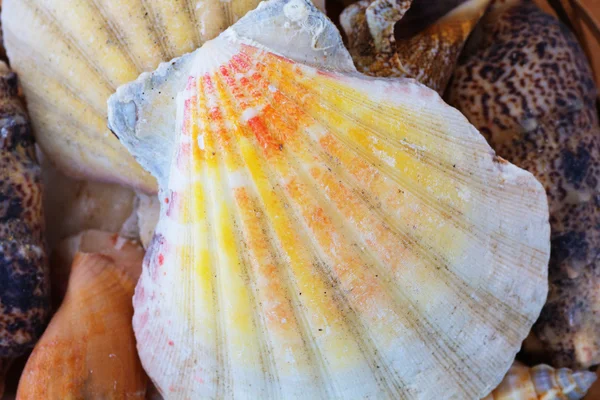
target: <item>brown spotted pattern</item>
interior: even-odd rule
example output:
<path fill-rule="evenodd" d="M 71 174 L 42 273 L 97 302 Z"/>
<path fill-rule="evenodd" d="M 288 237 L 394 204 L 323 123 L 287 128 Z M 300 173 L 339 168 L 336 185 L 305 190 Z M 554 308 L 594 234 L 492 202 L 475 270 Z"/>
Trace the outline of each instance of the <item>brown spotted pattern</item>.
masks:
<path fill-rule="evenodd" d="M 42 331 L 48 315 L 49 297 L 48 268 L 43 233 L 44 227 L 42 211 L 40 169 L 35 157 L 33 137 L 27 115 L 20 98 L 17 76 L 0 62 L 0 358 L 11 358 L 19 356 L 32 347 Z"/>
<path fill-rule="evenodd" d="M 566 27 L 527 0 L 497 7 L 485 17 L 475 38 L 476 44 L 467 46 L 472 50 L 461 60 L 447 94 L 447 101 L 456 107 L 483 133 L 500 156 L 533 173 L 544 185 L 548 194 L 552 232 L 552 251 L 549 269 L 550 290 L 547 302 L 533 331 L 543 343 L 555 366 L 584 367 L 600 363 L 600 197 L 598 190 L 600 175 L 600 130 L 595 102 L 596 90 L 590 68 L 581 48 Z"/>

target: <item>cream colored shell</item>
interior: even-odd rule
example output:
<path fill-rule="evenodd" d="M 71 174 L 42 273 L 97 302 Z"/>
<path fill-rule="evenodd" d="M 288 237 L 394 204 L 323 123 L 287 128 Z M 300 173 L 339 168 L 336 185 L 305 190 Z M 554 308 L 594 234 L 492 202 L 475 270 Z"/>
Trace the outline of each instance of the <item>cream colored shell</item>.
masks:
<path fill-rule="evenodd" d="M 436 93 L 412 80 L 371 78 L 357 73 L 334 25 L 305 0 L 269 0 L 194 53 L 165 64 L 119 89 L 109 101 L 109 126 L 160 185 L 160 217 L 134 297 L 134 329 L 143 366 L 161 393 L 168 399 L 234 398 L 239 399 L 473 399 L 485 396 L 501 381 L 546 299 L 549 250 L 548 208 L 544 190 L 531 174 L 497 158 L 485 140 L 458 111 L 446 105 Z"/>
<path fill-rule="evenodd" d="M 3 0 L 2 25 L 5 44 L 12 68 L 21 78 L 38 143 L 54 164 L 73 177 L 120 183 L 150 192 L 157 190 L 154 177 L 144 171 L 106 127 L 106 100 L 118 86 L 136 78 L 141 72 L 155 69 L 159 63 L 194 50 L 207 40 L 213 38 L 258 4 L 258 0 L 44 0 Z"/>

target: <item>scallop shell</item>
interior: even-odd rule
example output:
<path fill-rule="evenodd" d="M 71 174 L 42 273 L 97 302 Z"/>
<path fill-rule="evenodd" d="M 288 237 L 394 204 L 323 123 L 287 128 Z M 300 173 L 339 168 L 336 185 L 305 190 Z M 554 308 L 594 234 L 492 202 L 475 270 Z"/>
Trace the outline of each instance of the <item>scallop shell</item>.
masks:
<path fill-rule="evenodd" d="M 552 229 L 552 255 L 549 267 L 550 290 L 548 300 L 534 329 L 553 365 L 575 368 L 583 368 L 600 363 L 600 250 L 600 198 L 598 192 L 600 177 L 600 128 L 596 106 L 596 89 L 590 67 L 581 48 L 572 34 L 555 18 L 543 12 L 530 2 L 513 1 L 502 4 L 482 20 L 480 40 L 457 68 L 451 85 L 448 90 L 448 102 L 459 109 L 486 137 L 499 155 L 533 173 L 545 187 L 548 195 Z"/>
<path fill-rule="evenodd" d="M 120 183 L 151 192 L 156 190 L 156 181 L 142 169 L 106 128 L 106 100 L 119 85 L 134 79 L 143 71 L 153 70 L 159 63 L 192 51 L 207 40 L 213 38 L 258 4 L 258 0 L 205 1 L 175 0 L 4 0 L 2 15 L 4 40 L 12 68 L 21 76 L 38 144 L 55 165 L 71 176 Z"/>
<path fill-rule="evenodd" d="M 12 359 L 21 355 L 31 349 L 42 332 L 49 312 L 49 287 L 48 264 L 44 239 L 44 217 L 42 207 L 42 189 L 40 175 L 40 168 L 35 158 L 34 142 L 29 121 L 20 93 L 17 76 L 4 63 L 0 62 L 0 272 L 0 358 Z M 0 363 L 6 365 L 8 360 Z"/>
<path fill-rule="evenodd" d="M 357 73 L 334 25 L 305 0 L 273 0 L 263 3 L 227 31 L 192 54 L 173 61 L 123 87 L 109 99 L 109 126 L 142 164 L 156 176 L 160 184 L 161 215 L 134 298 L 134 326 L 143 367 L 166 398 L 348 398 L 458 398 L 481 398 L 500 382 L 542 306 L 546 296 L 549 231 L 547 204 L 543 188 L 530 174 L 494 156 L 483 137 L 433 91 L 411 80 L 376 79 Z"/>
<path fill-rule="evenodd" d="M 18 400 L 61 399 L 109 399 L 144 399 L 147 379 L 137 355 L 131 321 L 133 310 L 131 303 L 134 287 L 140 272 L 144 252 L 139 245 L 121 239 L 119 249 L 112 247 L 105 250 L 105 254 L 93 253 L 76 253 L 65 300 L 56 314 L 28 360 L 20 380 L 17 395 Z M 94 245 L 99 248 L 100 243 Z"/>
<path fill-rule="evenodd" d="M 464 44 L 491 0 L 466 0 L 430 26 L 423 26 L 421 31 L 407 37 L 395 38 L 394 29 L 397 22 L 401 22 L 412 4 L 413 0 L 390 1 L 386 0 L 362 0 L 347 7 L 340 16 L 340 22 L 348 38 L 349 49 L 358 70 L 368 75 L 384 77 L 411 77 L 442 94 L 450 78 Z M 412 26 L 418 26 L 426 23 L 428 12 L 424 12 L 423 21 L 419 21 L 418 15 L 406 23 Z"/>
<path fill-rule="evenodd" d="M 544 364 L 538 365 L 531 368 L 520 363 L 515 362 L 500 385 L 482 400 L 549 400 L 553 399 L 560 400 L 578 400 L 583 398 L 596 379 L 596 374 L 589 371 L 574 371 L 564 368 L 556 369 Z"/>

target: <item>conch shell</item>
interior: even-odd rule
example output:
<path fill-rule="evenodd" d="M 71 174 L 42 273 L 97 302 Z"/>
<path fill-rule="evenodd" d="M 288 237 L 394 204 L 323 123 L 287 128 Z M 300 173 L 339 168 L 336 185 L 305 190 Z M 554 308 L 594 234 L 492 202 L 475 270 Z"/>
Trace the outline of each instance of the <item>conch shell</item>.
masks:
<path fill-rule="evenodd" d="M 44 239 L 44 219 L 42 207 L 42 191 L 39 166 L 36 161 L 33 136 L 26 111 L 21 98 L 17 77 L 4 63 L 0 61 L 0 260 L 0 360 L 0 381 L 10 360 L 23 354 L 32 348 L 44 328 L 50 308 L 48 264 Z"/>
<path fill-rule="evenodd" d="M 544 346 L 544 353 L 549 354 L 552 365 L 583 369 L 600 362 L 600 199 L 598 192 L 600 177 L 600 128 L 596 106 L 596 89 L 588 62 L 574 36 L 555 18 L 543 12 L 529 1 L 510 1 L 498 4 L 482 21 L 479 43 L 469 44 L 474 50 L 467 55 L 456 70 L 452 83 L 448 90 L 448 102 L 459 109 L 484 134 L 498 154 L 533 173 L 544 185 L 548 195 L 552 229 L 552 255 L 549 267 L 550 290 L 547 302 L 533 331 Z"/>
<path fill-rule="evenodd" d="M 158 177 L 161 214 L 134 297 L 134 325 L 141 362 L 158 389 L 168 398 L 258 398 L 262 399 L 373 398 L 479 398 L 490 392 L 502 379 L 543 304 L 546 295 L 549 236 L 547 201 L 543 189 L 532 175 L 496 157 L 483 138 L 460 113 L 445 104 L 435 92 L 411 80 L 371 78 L 357 72 L 334 24 L 305 0 L 273 0 L 264 3 L 196 52 L 161 65 L 158 70 L 122 87 L 109 100 L 109 126 L 143 166 Z"/>
<path fill-rule="evenodd" d="M 411 77 L 442 94 L 450 78 L 464 44 L 491 0 L 467 0 L 453 9 L 433 24 L 407 37 L 397 38 L 394 29 L 397 22 L 402 21 L 414 0 L 362 0 L 347 7 L 340 16 L 340 22 L 347 36 L 350 52 L 359 71 L 368 75 L 384 77 Z M 408 24 L 419 25 L 419 18 L 413 18 Z M 438 2 L 443 5 L 448 2 Z"/>
<path fill-rule="evenodd" d="M 26 365 L 19 383 L 17 399 L 109 399 L 144 399 L 147 380 L 137 355 L 131 321 L 133 311 L 131 300 L 141 265 L 144 252 L 138 244 L 109 234 L 91 233 L 101 240 L 93 244 L 89 244 L 83 247 L 94 247 L 103 253 L 76 253 L 66 296 L 63 303 L 35 348 Z M 112 245 L 103 249 L 107 243 Z"/>
<path fill-rule="evenodd" d="M 549 400 L 553 399 L 576 400 L 582 399 L 596 379 L 596 374 L 589 371 L 574 371 L 564 368 L 556 369 L 544 364 L 538 365 L 531 368 L 520 363 L 515 362 L 500 385 L 482 400 Z"/>

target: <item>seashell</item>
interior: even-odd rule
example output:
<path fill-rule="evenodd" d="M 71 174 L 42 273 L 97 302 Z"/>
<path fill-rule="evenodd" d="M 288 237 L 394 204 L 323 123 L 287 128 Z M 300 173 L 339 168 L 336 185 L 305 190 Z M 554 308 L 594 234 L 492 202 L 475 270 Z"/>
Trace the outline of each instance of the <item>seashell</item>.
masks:
<path fill-rule="evenodd" d="M 598 289 L 600 285 L 600 198 L 597 194 L 600 177 L 600 130 L 596 108 L 596 91 L 592 74 L 583 52 L 572 34 L 555 18 L 542 12 L 533 3 L 513 1 L 496 8 L 482 22 L 480 42 L 458 67 L 448 91 L 448 102 L 460 110 L 486 137 L 499 155 L 533 173 L 545 187 L 548 195 L 552 229 L 552 255 L 549 267 L 550 290 L 548 300 L 534 329 L 553 365 L 582 369 L 600 362 L 600 295 Z"/>
<path fill-rule="evenodd" d="M 138 244 L 121 239 L 121 247 L 104 249 L 103 253 L 76 253 L 66 297 L 28 360 L 19 383 L 17 399 L 22 400 L 86 398 L 91 399 L 117 398 L 122 399 L 144 399 L 147 379 L 136 352 L 131 320 L 133 312 L 131 301 L 135 284 L 139 275 L 144 252 Z"/>
<path fill-rule="evenodd" d="M 72 265 L 77 252 L 102 254 L 108 257 L 117 259 L 120 267 L 125 269 L 134 271 L 140 268 L 139 261 L 139 244 L 135 241 L 131 241 L 115 233 L 98 230 L 87 230 L 62 240 L 55 248 L 52 254 L 51 261 L 52 292 L 53 300 L 57 308 L 61 304 L 66 292 Z"/>
<path fill-rule="evenodd" d="M 545 364 L 537 365 L 531 368 L 516 361 L 511 367 L 501 384 L 482 400 L 546 400 L 553 399 L 578 400 L 583 398 L 588 390 L 596 379 L 596 374 L 589 371 L 574 371 L 565 368 L 555 369 Z"/>
<path fill-rule="evenodd" d="M 402 22 L 404 16 L 411 6 L 414 0 L 398 0 L 394 1 L 382 0 L 362 0 L 347 7 L 340 16 L 340 23 L 348 38 L 348 43 L 351 55 L 359 71 L 368 75 L 384 77 L 408 77 L 413 78 L 442 94 L 452 74 L 455 65 L 466 40 L 489 4 L 490 0 L 468 0 L 457 6 L 441 18 L 421 31 L 407 37 L 395 38 L 394 27 L 398 21 Z M 420 22 L 418 17 L 406 22 L 408 26 L 422 26 L 425 22 Z M 423 20 L 431 16 L 429 12 L 424 12 Z"/>
<path fill-rule="evenodd" d="M 357 72 L 334 24 L 305 0 L 268 0 L 194 53 L 161 65 L 158 70 L 118 89 L 109 100 L 109 126 L 143 166 L 152 172 L 160 184 L 160 217 L 134 297 L 134 329 L 143 366 L 165 398 L 379 398 L 481 398 L 500 382 L 542 306 L 546 296 L 549 232 L 546 193 L 530 174 L 498 158 L 473 127 L 433 91 L 411 80 L 370 78 Z"/>
<path fill-rule="evenodd" d="M 196 49 L 199 45 L 215 36 L 258 4 L 258 0 L 207 1 L 167 0 L 144 1 L 134 0 L 3 0 L 2 21 L 5 44 L 12 67 L 21 77 L 38 144 L 55 165 L 70 176 L 123 184 L 151 192 L 156 190 L 155 180 L 142 169 L 106 128 L 106 100 L 116 87 L 135 78 L 142 72 L 154 69 L 162 62 Z"/>
<path fill-rule="evenodd" d="M 27 113 L 21 101 L 17 77 L 4 63 L 0 62 L 0 259 L 0 357 L 2 366 L 7 366 L 10 360 L 23 354 L 32 347 L 44 328 L 49 308 L 49 284 L 46 251 L 44 243 L 44 224 L 42 206 L 42 189 L 40 179 L 40 168 L 35 158 L 34 143 Z"/>

